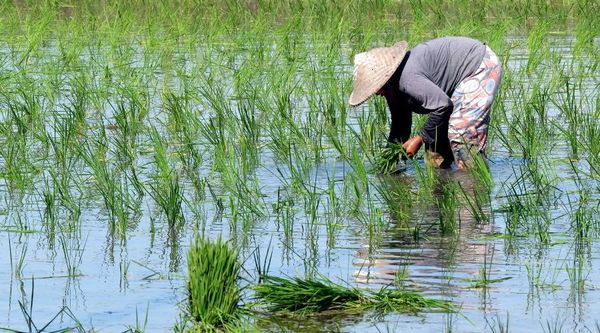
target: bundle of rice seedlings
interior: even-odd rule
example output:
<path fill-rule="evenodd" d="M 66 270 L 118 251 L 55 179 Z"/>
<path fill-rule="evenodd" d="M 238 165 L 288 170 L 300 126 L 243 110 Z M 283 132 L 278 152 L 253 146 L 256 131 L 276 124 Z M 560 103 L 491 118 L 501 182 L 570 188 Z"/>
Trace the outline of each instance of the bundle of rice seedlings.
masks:
<path fill-rule="evenodd" d="M 433 299 L 424 297 L 419 292 L 400 289 L 384 288 L 372 293 L 370 308 L 381 314 L 392 312 L 407 313 L 411 313 L 415 314 L 421 312 L 435 310 L 447 312 L 453 312 L 454 308 L 451 302 L 444 300 Z"/>
<path fill-rule="evenodd" d="M 267 310 L 275 312 L 298 312 L 302 314 L 318 312 L 329 310 L 342 310 L 359 307 L 361 303 L 365 301 L 363 295 L 359 290 L 338 285 L 326 278 L 322 277 L 321 280 L 296 278 L 289 279 L 266 275 L 261 278 L 262 282 L 254 287 L 257 299 L 262 299 L 267 305 Z"/>
<path fill-rule="evenodd" d="M 189 313 L 192 319 L 201 327 L 210 328 L 222 327 L 238 318 L 239 314 L 238 304 L 241 296 L 241 289 L 237 283 L 241 266 L 238 260 L 238 252 L 219 238 L 214 243 L 201 236 L 196 236 L 188 253 L 188 269 L 189 273 L 188 290 Z"/>
<path fill-rule="evenodd" d="M 389 174 L 394 173 L 400 171 L 398 168 L 398 164 L 401 160 L 401 158 L 405 153 L 402 144 L 392 143 L 388 143 L 385 147 L 381 149 L 379 153 L 375 156 L 375 160 L 372 169 L 373 172 L 384 174 Z"/>
<path fill-rule="evenodd" d="M 391 312 L 410 313 L 415 314 L 420 312 L 436 310 L 447 312 L 453 312 L 454 308 L 449 301 L 426 298 L 417 292 L 400 289 L 384 288 L 378 291 L 362 291 L 358 289 L 341 286 L 323 277 L 319 280 L 307 278 L 294 278 L 290 279 L 272 276 L 263 276 L 261 283 L 254 287 L 257 298 L 265 302 L 267 310 L 274 312 L 296 313 L 302 315 L 326 311 L 339 310 L 365 311 L 372 310 L 378 314 L 383 314 Z"/>

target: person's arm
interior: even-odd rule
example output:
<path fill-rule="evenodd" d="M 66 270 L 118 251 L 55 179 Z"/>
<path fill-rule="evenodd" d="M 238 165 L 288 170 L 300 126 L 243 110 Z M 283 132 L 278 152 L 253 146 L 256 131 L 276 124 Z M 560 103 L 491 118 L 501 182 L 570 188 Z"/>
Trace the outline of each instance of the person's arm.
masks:
<path fill-rule="evenodd" d="M 390 132 L 388 138 L 388 142 L 393 143 L 403 143 L 409 139 L 411 133 L 412 121 L 412 111 L 408 109 L 408 105 L 402 101 L 397 91 L 396 93 L 388 93 L 385 95 L 389 109 L 391 117 Z"/>
<path fill-rule="evenodd" d="M 443 90 L 442 90 L 435 84 L 428 79 L 422 76 L 417 76 L 411 83 L 409 94 L 413 97 L 418 104 L 430 114 L 420 133 L 423 142 L 430 145 L 434 142 L 437 135 L 437 128 L 448 121 L 453 109 L 453 103 Z"/>

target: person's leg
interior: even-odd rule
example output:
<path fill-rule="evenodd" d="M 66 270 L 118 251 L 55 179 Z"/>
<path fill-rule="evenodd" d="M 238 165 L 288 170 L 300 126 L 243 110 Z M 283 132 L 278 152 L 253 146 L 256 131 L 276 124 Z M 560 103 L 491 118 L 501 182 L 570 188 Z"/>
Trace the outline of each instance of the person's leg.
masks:
<path fill-rule="evenodd" d="M 472 166 L 474 154 L 485 154 L 487 143 L 487 134 L 490 117 L 490 109 L 501 82 L 502 70 L 500 62 L 494 52 L 486 46 L 486 53 L 480 66 L 474 74 L 464 79 L 457 87 L 451 98 L 454 104 L 454 109 L 449 121 L 448 134 L 450 148 L 459 168 Z"/>
<path fill-rule="evenodd" d="M 437 131 L 437 135 L 435 141 L 430 145 L 425 144 L 425 158 L 427 163 L 431 163 L 435 168 L 449 168 L 453 162 L 454 158 L 450 145 L 448 137 L 448 122 L 438 127 Z"/>

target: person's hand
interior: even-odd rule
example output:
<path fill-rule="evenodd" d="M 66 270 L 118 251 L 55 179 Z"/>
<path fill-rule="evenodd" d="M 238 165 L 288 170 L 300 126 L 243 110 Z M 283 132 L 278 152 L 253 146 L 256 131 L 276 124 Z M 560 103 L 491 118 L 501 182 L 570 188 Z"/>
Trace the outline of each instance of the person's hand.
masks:
<path fill-rule="evenodd" d="M 422 137 L 418 135 L 404 142 L 403 147 L 405 150 L 408 157 L 410 158 L 414 157 L 420 148 L 422 144 Z"/>

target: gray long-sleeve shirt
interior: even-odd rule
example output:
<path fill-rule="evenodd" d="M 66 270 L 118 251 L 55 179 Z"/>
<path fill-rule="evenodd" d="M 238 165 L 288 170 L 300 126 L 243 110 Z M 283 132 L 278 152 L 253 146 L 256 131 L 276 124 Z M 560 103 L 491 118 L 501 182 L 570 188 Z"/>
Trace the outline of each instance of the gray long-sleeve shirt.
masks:
<path fill-rule="evenodd" d="M 482 42 L 466 37 L 443 37 L 418 44 L 407 53 L 396 74 L 391 78 L 396 81 L 389 87 L 391 94 L 386 95 L 392 118 L 389 141 L 405 141 L 410 134 L 411 122 L 411 112 L 422 113 L 429 113 L 429 117 L 420 133 L 425 143 L 432 144 L 437 137 L 436 128 L 448 121 L 453 109 L 453 104 L 450 98 L 458 84 L 465 78 L 474 73 L 481 63 L 485 52 L 485 46 Z"/>

